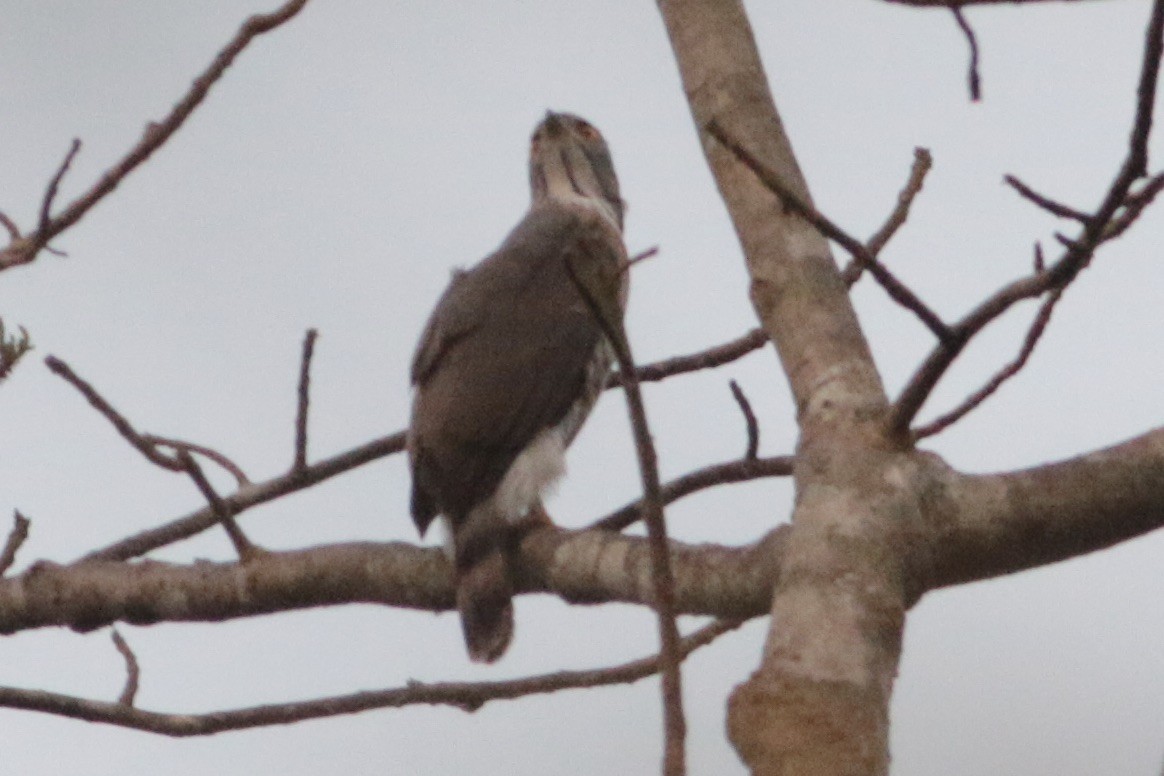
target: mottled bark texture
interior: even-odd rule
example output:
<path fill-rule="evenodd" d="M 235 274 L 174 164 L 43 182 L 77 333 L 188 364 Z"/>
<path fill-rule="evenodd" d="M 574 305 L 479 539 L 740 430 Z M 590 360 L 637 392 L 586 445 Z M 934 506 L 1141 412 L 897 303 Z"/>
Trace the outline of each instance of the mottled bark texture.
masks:
<path fill-rule="evenodd" d="M 872 776 L 889 773 L 888 711 L 901 648 L 906 611 L 929 589 L 1025 568 L 1108 545 L 1158 526 L 1164 518 L 1164 434 L 1157 432 L 1108 451 L 1022 473 L 970 478 L 952 471 L 938 457 L 918 451 L 887 423 L 889 402 L 826 240 L 772 192 L 776 188 L 807 204 L 812 201 L 774 105 L 742 4 L 739 0 L 659 0 L 694 122 L 745 256 L 755 311 L 776 348 L 797 404 L 800 437 L 794 469 L 796 496 L 791 529 L 780 546 L 779 575 L 772 591 L 770 627 L 760 667 L 731 695 L 727 729 L 738 752 L 754 774 L 789 776 Z M 707 131 L 710 125 L 779 175 L 781 185 L 769 188 Z"/>
<path fill-rule="evenodd" d="M 434 611 L 452 610 L 455 593 L 447 557 L 441 550 L 400 543 L 353 543 L 282 552 L 262 552 L 243 562 L 199 562 L 187 565 L 158 562 L 85 561 L 69 565 L 39 562 L 20 575 L 0 580 L 0 634 L 41 627 L 62 625 L 84 632 L 120 621 L 138 624 L 185 621 L 218 621 L 296 609 L 352 603 L 369 603 Z M 647 539 L 598 530 L 577 533 L 547 526 L 530 531 L 515 562 L 520 592 L 552 592 L 570 601 L 595 603 L 613 601 L 647 604 L 655 600 Z M 768 592 L 776 575 L 785 530 L 778 529 L 755 547 L 738 548 L 673 543 L 671 560 L 676 581 L 676 601 L 678 612 L 744 618 L 762 615 L 768 607 Z"/>

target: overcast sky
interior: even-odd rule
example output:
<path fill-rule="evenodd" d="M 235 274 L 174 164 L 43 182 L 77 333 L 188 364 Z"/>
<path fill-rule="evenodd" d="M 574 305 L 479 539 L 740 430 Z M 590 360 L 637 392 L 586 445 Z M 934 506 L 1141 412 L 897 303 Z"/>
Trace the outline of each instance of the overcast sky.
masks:
<path fill-rule="evenodd" d="M 420 326 L 453 269 L 489 253 L 527 207 L 527 136 L 547 107 L 582 114 L 607 135 L 628 204 L 627 241 L 632 252 L 657 244 L 661 255 L 634 270 L 627 329 L 642 362 L 718 344 L 754 326 L 740 250 L 701 156 L 659 16 L 652 2 L 314 2 L 289 25 L 255 42 L 172 142 L 56 244 L 69 253 L 0 275 L 0 318 L 27 327 L 38 349 L 0 389 L 0 526 L 17 507 L 34 521 L 19 567 L 41 558 L 62 561 L 197 508 L 202 499 L 187 480 L 145 464 L 40 358 L 51 353 L 67 361 L 142 429 L 214 445 L 260 480 L 283 472 L 292 456 L 295 373 L 304 329 L 319 328 L 313 387 L 311 455 L 328 456 L 404 426 L 408 404 L 407 367 Z M 892 207 L 917 145 L 931 148 L 936 164 L 908 224 L 883 258 L 947 319 L 1029 269 L 1034 241 L 1051 244 L 1057 225 L 1000 184 L 1006 172 L 1082 209 L 1096 204 L 1125 152 L 1147 2 L 968 10 L 982 46 L 984 102 L 966 99 L 967 48 L 949 14 L 866 0 L 769 0 L 749 7 L 776 99 L 819 207 L 854 234 L 870 235 Z M 899 776 L 1157 775 L 1164 750 L 1164 611 L 1160 597 L 1164 536 L 1158 533 L 1084 559 L 928 596 L 911 612 L 893 708 L 893 773 Z M 661 755 L 657 683 L 491 704 L 475 714 L 415 707 L 188 741 L 0 709 L 0 744 L 6 772 L 28 774 L 635 774 L 655 772 Z M 141 708 L 194 712 L 444 679 L 495 678 L 621 662 L 656 648 L 651 613 L 630 606 L 570 607 L 544 595 L 518 601 L 515 645 L 496 667 L 469 666 L 455 618 L 358 606 L 213 625 L 122 627 L 142 666 Z M 61 202 L 75 196 L 161 117 L 255 6 L 228 0 L 8 0 L 0 17 L 0 209 L 31 227 L 46 183 L 74 136 L 86 144 L 62 187 Z M 1164 422 L 1164 347 L 1160 338 L 1162 209 L 1101 256 L 1069 291 L 1032 363 L 986 407 L 926 445 L 965 471 L 1026 467 L 1114 443 Z M 764 455 L 790 452 L 796 428 L 785 382 L 770 349 L 717 372 L 646 389 L 664 477 L 740 455 L 746 439 L 726 381 L 737 378 L 759 412 Z M 245 516 L 250 537 L 270 549 L 352 540 L 414 540 L 403 457 L 395 456 Z M 570 474 L 548 507 L 559 523 L 577 527 L 635 497 L 638 480 L 622 396 L 608 393 L 569 454 Z M 107 633 L 36 631 L 0 640 L 0 684 L 116 699 L 124 671 Z M 692 657 L 685 671 L 691 774 L 743 774 L 723 731 L 725 695 L 757 665 L 765 624 L 758 621 Z M 688 541 L 749 542 L 789 516 L 790 486 L 774 481 L 703 493 L 668 510 L 672 534 Z M 866 281 L 853 294 L 889 391 L 895 395 L 932 344 L 925 330 Z M 1014 355 L 1033 310 L 1028 305 L 985 332 L 935 393 L 922 418 L 949 408 Z M 217 530 L 158 554 L 172 560 L 232 557 Z"/>

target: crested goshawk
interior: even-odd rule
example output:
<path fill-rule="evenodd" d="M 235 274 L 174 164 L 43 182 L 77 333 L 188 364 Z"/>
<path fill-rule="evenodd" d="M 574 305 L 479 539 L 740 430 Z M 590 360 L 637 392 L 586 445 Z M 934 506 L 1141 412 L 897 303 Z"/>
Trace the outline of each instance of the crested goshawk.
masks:
<path fill-rule="evenodd" d="M 582 275 L 598 271 L 619 279 L 617 313 L 625 307 L 628 260 L 622 237 L 624 207 L 608 148 L 600 132 L 578 116 L 548 112 L 532 134 L 529 167 L 532 201 L 528 212 L 495 252 L 470 269 L 456 272 L 432 313 L 419 342 L 410 373 L 415 392 L 408 441 L 412 480 L 411 514 L 422 536 L 437 515 L 446 519 L 448 549 L 454 570 L 457 602 L 470 659 L 492 663 L 507 649 L 513 634 L 513 586 L 508 559 L 517 526 L 545 516 L 540 497 L 565 472 L 564 455 L 599 395 L 612 362 L 612 350 L 576 281 Z"/>

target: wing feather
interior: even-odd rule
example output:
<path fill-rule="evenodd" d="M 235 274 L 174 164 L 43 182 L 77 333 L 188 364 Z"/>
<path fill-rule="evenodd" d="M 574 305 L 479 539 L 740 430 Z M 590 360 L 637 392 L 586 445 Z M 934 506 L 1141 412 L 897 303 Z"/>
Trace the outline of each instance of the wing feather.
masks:
<path fill-rule="evenodd" d="M 413 362 L 412 377 L 416 390 L 410 434 L 414 483 L 413 513 L 422 530 L 438 511 L 455 519 L 491 495 L 515 458 L 539 432 L 560 422 L 584 390 L 588 367 L 603 336 L 567 271 L 568 261 L 607 262 L 616 267 L 626 258 L 618 233 L 580 208 L 549 203 L 532 209 L 496 252 L 468 271 L 456 274 L 427 323 Z"/>

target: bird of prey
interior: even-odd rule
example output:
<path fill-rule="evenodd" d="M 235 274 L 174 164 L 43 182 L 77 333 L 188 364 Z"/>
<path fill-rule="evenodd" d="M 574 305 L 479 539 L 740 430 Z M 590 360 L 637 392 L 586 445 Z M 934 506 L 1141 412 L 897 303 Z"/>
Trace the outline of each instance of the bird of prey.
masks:
<path fill-rule="evenodd" d="M 532 200 L 528 212 L 495 252 L 470 269 L 456 272 L 426 324 L 412 363 L 411 378 L 415 391 L 407 445 L 412 475 L 411 514 L 422 536 L 437 516 L 445 518 L 446 544 L 454 570 L 457 603 L 469 656 L 475 662 L 493 662 L 505 652 L 513 635 L 513 586 L 509 557 L 520 526 L 546 519 L 540 498 L 565 472 L 564 454 L 597 399 L 611 365 L 612 349 L 576 280 L 579 272 L 602 271 L 619 278 L 617 315 L 625 308 L 628 258 L 622 239 L 624 207 L 607 143 L 597 129 L 576 115 L 548 112 L 532 134 L 529 165 Z"/>

